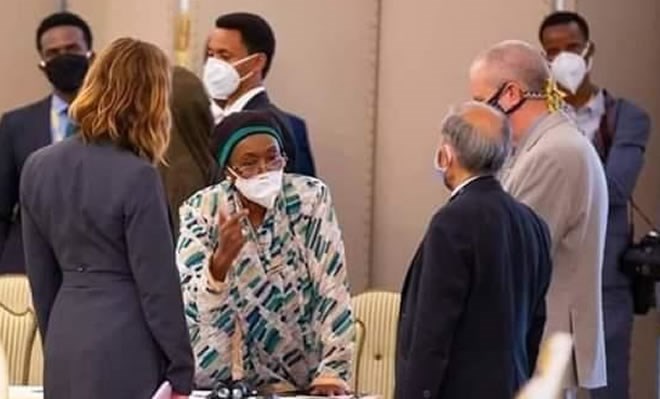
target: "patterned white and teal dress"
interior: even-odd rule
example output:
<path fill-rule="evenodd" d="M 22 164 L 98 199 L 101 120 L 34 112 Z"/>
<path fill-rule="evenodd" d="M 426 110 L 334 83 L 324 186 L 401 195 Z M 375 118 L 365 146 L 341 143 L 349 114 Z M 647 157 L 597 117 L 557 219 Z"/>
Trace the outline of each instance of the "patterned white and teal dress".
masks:
<path fill-rule="evenodd" d="M 282 192 L 273 208 L 267 212 L 261 226 L 256 229 L 246 228 L 248 239 L 232 266 L 224 282 L 215 282 L 208 271 L 210 258 L 218 239 L 218 211 L 233 215 L 236 211 L 238 194 L 228 180 L 198 192 L 185 202 L 180 209 L 181 232 L 177 247 L 177 261 L 180 272 L 186 315 L 196 360 L 196 385 L 209 388 L 218 382 L 236 378 L 237 369 L 243 378 L 256 387 L 286 384 L 300 390 L 329 379 L 345 382 L 349 381 L 354 344 L 354 323 L 346 274 L 344 246 L 328 188 L 319 179 L 285 174 Z"/>

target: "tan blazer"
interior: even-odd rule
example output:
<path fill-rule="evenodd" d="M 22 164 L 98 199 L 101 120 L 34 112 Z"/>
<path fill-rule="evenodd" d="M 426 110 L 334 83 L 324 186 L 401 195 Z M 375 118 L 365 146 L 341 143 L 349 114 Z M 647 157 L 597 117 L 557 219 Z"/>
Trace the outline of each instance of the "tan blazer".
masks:
<path fill-rule="evenodd" d="M 504 187 L 515 197 L 535 210 L 548 224 L 552 239 L 553 273 L 547 298 L 547 319 L 545 336 L 560 331 L 572 333 L 575 345 L 575 362 L 571 362 L 567 386 L 580 386 L 586 388 L 593 388 L 606 385 L 606 370 L 601 290 L 603 256 L 607 223 L 608 199 L 606 180 L 601 162 L 593 146 L 564 113 L 558 112 L 544 117 L 517 147 L 505 166 L 501 176 Z"/>

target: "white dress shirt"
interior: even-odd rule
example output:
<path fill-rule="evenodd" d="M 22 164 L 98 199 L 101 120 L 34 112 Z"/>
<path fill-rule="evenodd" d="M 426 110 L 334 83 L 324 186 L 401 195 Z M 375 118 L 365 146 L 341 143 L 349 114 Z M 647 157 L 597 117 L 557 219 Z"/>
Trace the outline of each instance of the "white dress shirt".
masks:
<path fill-rule="evenodd" d="M 477 175 L 469 178 L 464 181 L 455 188 L 454 189 L 451 193 L 450 198 L 451 199 L 455 196 L 464 188 L 472 182 L 484 176 Z"/>
<path fill-rule="evenodd" d="M 572 107 L 568 107 L 568 111 L 575 121 L 580 129 L 590 141 L 593 141 L 600 127 L 601 120 L 606 111 L 604 91 L 600 90 L 595 94 L 594 94 L 587 104 L 576 110 Z"/>
<path fill-rule="evenodd" d="M 248 103 L 251 100 L 259 94 L 266 91 L 263 86 L 259 86 L 249 90 L 242 95 L 235 101 L 224 108 L 219 107 L 215 102 L 216 101 L 211 101 L 211 109 L 214 119 L 216 125 L 220 123 L 224 117 L 236 112 L 241 112 L 245 107 Z"/>
<path fill-rule="evenodd" d="M 50 115 L 51 133 L 51 142 L 56 143 L 66 138 L 70 123 L 72 123 L 68 116 L 68 112 L 69 104 L 64 100 L 55 94 L 52 94 L 51 99 L 51 111 Z"/>

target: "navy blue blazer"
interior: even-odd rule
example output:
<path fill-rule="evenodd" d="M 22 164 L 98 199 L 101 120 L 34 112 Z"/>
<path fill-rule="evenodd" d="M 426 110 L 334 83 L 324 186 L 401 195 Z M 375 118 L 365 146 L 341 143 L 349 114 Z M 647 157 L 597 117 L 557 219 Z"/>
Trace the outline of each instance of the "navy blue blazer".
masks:
<path fill-rule="evenodd" d="M 550 236 L 546 224 L 528 207 L 518 202 L 502 189 L 494 177 L 482 177 L 470 183 L 434 216 L 409 268 L 403 288 L 397 338 L 396 381 L 395 399 L 427 398 L 432 399 L 511 399 L 533 372 L 546 319 L 545 298 L 551 274 Z"/>
<path fill-rule="evenodd" d="M 25 273 L 19 206 L 19 182 L 24 163 L 28 156 L 37 150 L 52 143 L 51 125 L 50 121 L 51 101 L 50 96 L 35 103 L 5 113 L 0 120 L 0 274 L 7 273 Z"/>
<path fill-rule="evenodd" d="M 603 162 L 608 185 L 609 199 L 609 207 L 603 270 L 603 285 L 605 289 L 630 287 L 630 278 L 622 272 L 620 267 L 622 255 L 631 242 L 632 236 L 628 204 L 633 195 L 636 183 L 643 167 L 645 150 L 649 139 L 651 123 L 648 114 L 643 110 L 627 100 L 613 97 L 605 91 L 606 113 L 602 120 L 598 133 L 594 139 L 594 144 Z"/>
<path fill-rule="evenodd" d="M 308 138 L 307 129 L 304 120 L 294 115 L 281 110 L 271 102 L 266 92 L 261 92 L 254 97 L 246 104 L 245 109 L 250 110 L 269 109 L 276 115 L 282 126 L 283 133 L 284 149 L 290 161 L 287 167 L 287 172 L 316 177 L 315 166 Z"/>

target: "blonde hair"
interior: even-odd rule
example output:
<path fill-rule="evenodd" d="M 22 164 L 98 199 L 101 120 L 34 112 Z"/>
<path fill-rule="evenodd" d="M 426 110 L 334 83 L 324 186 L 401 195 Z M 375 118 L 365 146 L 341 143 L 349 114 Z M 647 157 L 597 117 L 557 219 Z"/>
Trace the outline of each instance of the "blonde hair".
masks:
<path fill-rule="evenodd" d="M 165 152 L 169 143 L 171 122 L 169 103 L 171 84 L 171 70 L 166 55 L 158 48 L 152 44 L 129 38 L 120 38 L 111 43 L 93 63 L 75 100 L 71 105 L 69 113 L 72 119 L 78 124 L 82 139 L 86 142 L 108 139 L 119 146 L 125 148 L 154 163 L 163 162 Z"/>

